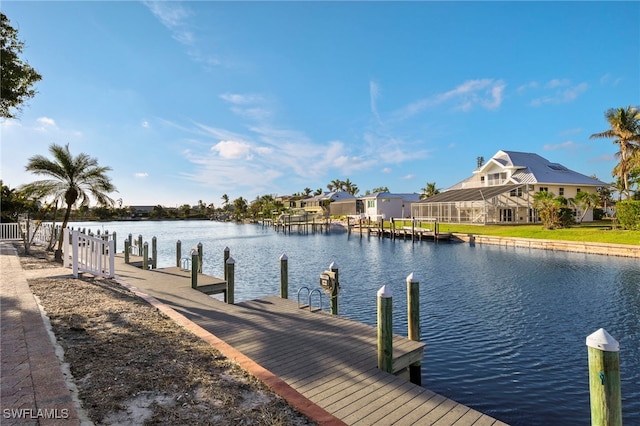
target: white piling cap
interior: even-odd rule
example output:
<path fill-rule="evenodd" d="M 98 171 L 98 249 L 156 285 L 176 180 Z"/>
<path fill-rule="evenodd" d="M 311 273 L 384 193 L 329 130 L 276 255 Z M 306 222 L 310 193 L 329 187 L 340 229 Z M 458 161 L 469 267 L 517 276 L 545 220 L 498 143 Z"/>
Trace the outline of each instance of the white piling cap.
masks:
<path fill-rule="evenodd" d="M 329 265 L 330 270 L 333 270 L 338 269 L 338 266 L 336 262 L 335 261 L 333 262 Z"/>
<path fill-rule="evenodd" d="M 287 258 L 286 254 L 283 253 L 280 257 L 281 262 L 282 261 L 284 260 L 284 261 L 288 260 L 288 256 Z"/>
<path fill-rule="evenodd" d="M 411 274 L 406 277 L 407 284 L 408 283 L 415 282 L 419 282 L 418 276 L 413 271 Z"/>
<path fill-rule="evenodd" d="M 227 247 L 224 247 L 223 251 L 230 251 L 229 247 L 225 246 Z"/>
<path fill-rule="evenodd" d="M 231 257 L 229 257 L 226 262 L 228 264 L 235 264 L 235 260 Z"/>
<path fill-rule="evenodd" d="M 590 335 L 586 339 L 586 345 L 590 347 L 604 351 L 613 352 L 619 352 L 619 344 L 604 328 L 600 328 L 600 329 Z"/>
<path fill-rule="evenodd" d="M 378 290 L 377 295 L 378 297 L 385 298 L 392 298 L 392 294 L 391 289 L 390 289 L 386 287 L 388 286 L 384 285 Z"/>

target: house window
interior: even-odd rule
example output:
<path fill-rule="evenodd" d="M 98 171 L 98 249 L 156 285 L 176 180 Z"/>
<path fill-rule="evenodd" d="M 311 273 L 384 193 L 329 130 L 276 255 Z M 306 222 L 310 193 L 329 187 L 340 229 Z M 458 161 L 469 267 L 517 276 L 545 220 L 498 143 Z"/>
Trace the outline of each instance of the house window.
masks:
<path fill-rule="evenodd" d="M 500 221 L 503 222 L 512 222 L 513 218 L 513 213 L 512 209 L 500 209 Z"/>
<path fill-rule="evenodd" d="M 485 176 L 481 176 L 480 178 L 480 182 L 483 183 L 484 183 L 485 179 Z"/>
<path fill-rule="evenodd" d="M 548 192 L 548 187 L 540 187 L 539 190 L 539 192 Z"/>
<path fill-rule="evenodd" d="M 520 187 L 515 189 L 514 189 L 510 191 L 510 196 L 513 197 L 522 197 L 522 188 Z"/>
<path fill-rule="evenodd" d="M 565 188 L 561 187 L 559 189 L 559 196 L 564 196 L 564 189 Z"/>
<path fill-rule="evenodd" d="M 578 193 L 582 191 L 580 190 L 582 189 L 578 188 L 576 189 L 576 193 Z"/>
<path fill-rule="evenodd" d="M 370 208 L 374 208 L 375 206 L 375 201 L 373 200 L 368 200 L 367 203 L 367 207 Z"/>

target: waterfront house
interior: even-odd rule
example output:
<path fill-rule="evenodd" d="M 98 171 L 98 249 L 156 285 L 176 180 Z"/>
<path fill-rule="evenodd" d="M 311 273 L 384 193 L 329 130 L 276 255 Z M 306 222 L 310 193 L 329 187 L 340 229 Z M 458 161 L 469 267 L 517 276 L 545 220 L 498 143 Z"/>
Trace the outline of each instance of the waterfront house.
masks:
<path fill-rule="evenodd" d="M 307 198 L 303 200 L 302 208 L 308 213 L 312 214 L 321 215 L 326 218 L 330 215 L 330 204 L 336 201 L 355 199 L 353 195 L 344 191 L 333 191 L 331 192 L 325 192 L 322 194 Z"/>
<path fill-rule="evenodd" d="M 411 205 L 420 200 L 420 195 L 416 193 L 403 193 L 378 192 L 367 195 L 359 198 L 363 201 L 364 211 L 364 216 L 372 220 L 376 221 L 380 219 L 388 220 L 392 218 L 410 218 L 412 212 Z"/>
<path fill-rule="evenodd" d="M 537 154 L 500 150 L 490 159 L 474 170 L 472 176 L 456 184 L 442 192 L 412 205 L 412 216 L 416 218 L 429 218 L 444 223 L 494 224 L 503 223 L 535 223 L 540 221 L 537 212 L 533 207 L 534 196 L 536 192 L 545 191 L 568 199 L 573 198 L 581 191 L 594 192 L 608 184 L 571 170 L 560 164 L 551 162 Z M 593 221 L 593 213 L 591 209 L 585 213 L 584 222 Z M 583 215 L 578 210 L 576 215 Z"/>

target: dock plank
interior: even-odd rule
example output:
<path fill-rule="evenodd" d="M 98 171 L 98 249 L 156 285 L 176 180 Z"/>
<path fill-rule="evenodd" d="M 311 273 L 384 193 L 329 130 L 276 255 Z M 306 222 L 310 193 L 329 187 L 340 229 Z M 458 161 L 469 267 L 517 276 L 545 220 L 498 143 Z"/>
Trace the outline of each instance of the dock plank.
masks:
<path fill-rule="evenodd" d="M 144 270 L 127 265 L 116 257 L 116 269 L 118 277 L 159 300 L 228 344 L 283 380 L 310 401 L 349 424 L 367 425 L 416 424 L 429 424 L 467 426 L 499 425 L 503 423 L 440 395 L 377 368 L 377 330 L 373 327 L 322 311 L 314 312 L 300 308 L 295 301 L 274 296 L 230 305 L 190 287 L 190 271 L 183 271 L 178 268 L 164 268 L 160 270 Z M 394 335 L 394 367 L 403 366 L 422 358 L 425 343 L 412 341 L 402 336 Z M 198 275 L 198 285 L 222 285 L 225 281 L 218 278 Z"/>

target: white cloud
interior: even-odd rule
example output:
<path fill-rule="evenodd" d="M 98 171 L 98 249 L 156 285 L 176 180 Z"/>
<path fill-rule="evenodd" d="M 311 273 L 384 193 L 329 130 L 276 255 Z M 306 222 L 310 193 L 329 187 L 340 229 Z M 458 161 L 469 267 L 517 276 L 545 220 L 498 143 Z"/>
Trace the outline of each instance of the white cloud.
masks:
<path fill-rule="evenodd" d="M 142 127 L 145 128 L 149 128 L 150 126 L 149 122 L 145 120 L 143 120 L 141 124 Z"/>
<path fill-rule="evenodd" d="M 408 174 L 401 178 L 404 180 L 411 180 L 415 178 L 416 177 L 415 174 Z"/>
<path fill-rule="evenodd" d="M 382 173 L 388 174 L 392 172 L 392 169 L 387 167 L 386 167 L 382 169 Z"/>
<path fill-rule="evenodd" d="M 45 126 L 54 127 L 56 127 L 56 124 L 54 119 L 47 117 L 41 117 L 36 120 L 36 121 L 41 124 Z"/>
<path fill-rule="evenodd" d="M 220 98 L 228 102 L 233 104 L 240 105 L 254 104 L 264 102 L 264 98 L 260 95 L 254 94 L 241 94 L 227 93 L 219 95 Z"/>
<path fill-rule="evenodd" d="M 558 144 L 547 144 L 543 145 L 543 150 L 547 151 L 556 150 L 574 150 L 580 148 L 580 144 L 578 144 L 572 141 L 568 141 Z"/>
<path fill-rule="evenodd" d="M 211 149 L 212 151 L 217 152 L 220 157 L 227 159 L 238 159 L 240 158 L 251 159 L 251 147 L 248 143 L 235 141 L 221 141 L 215 145 Z"/>
<path fill-rule="evenodd" d="M 531 101 L 531 106 L 540 106 L 546 104 L 560 104 L 572 102 L 588 89 L 588 83 L 581 83 L 574 86 L 571 86 L 565 89 L 556 91 L 554 94 L 541 97 L 535 99 Z"/>
<path fill-rule="evenodd" d="M 138 172 L 134 174 L 135 179 L 136 178 L 140 178 L 141 179 L 145 178 L 149 176 L 147 172 Z"/>
<path fill-rule="evenodd" d="M 414 115 L 429 107 L 433 107 L 448 103 L 452 104 L 452 108 L 457 110 L 468 111 L 472 109 L 476 105 L 489 110 L 494 110 L 499 108 L 503 100 L 503 95 L 506 84 L 503 80 L 485 79 L 478 79 L 466 81 L 449 91 L 416 101 L 403 108 L 397 115 L 401 120 L 409 118 Z"/>

